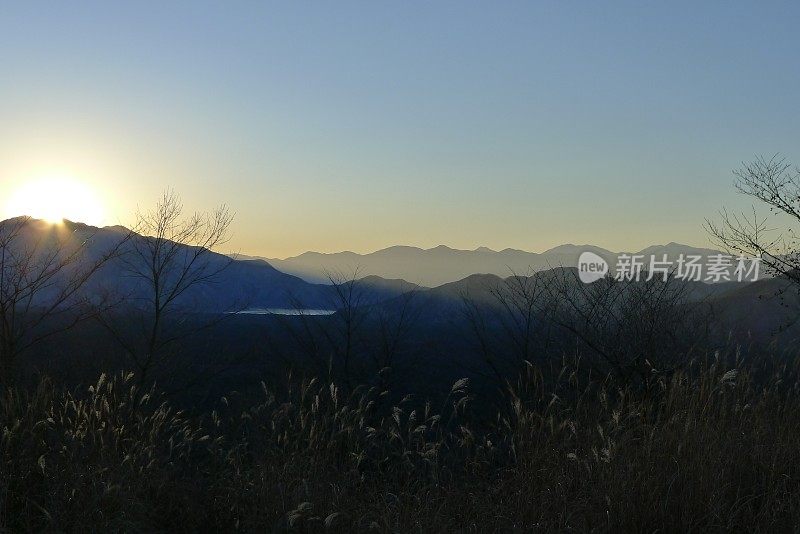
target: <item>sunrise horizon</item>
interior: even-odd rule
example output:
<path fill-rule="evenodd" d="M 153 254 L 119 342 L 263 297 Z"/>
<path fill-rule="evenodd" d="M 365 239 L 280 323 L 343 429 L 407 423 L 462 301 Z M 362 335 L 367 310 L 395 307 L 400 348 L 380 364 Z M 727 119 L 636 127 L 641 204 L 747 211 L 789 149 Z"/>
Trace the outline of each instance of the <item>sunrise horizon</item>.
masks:
<path fill-rule="evenodd" d="M 797 73 L 784 67 L 793 57 L 791 16 L 777 16 L 792 7 L 773 6 L 756 18 L 752 8 L 724 9 L 714 5 L 603 10 L 589 7 L 516 6 L 501 10 L 477 5 L 458 9 L 446 3 L 423 8 L 328 6 L 307 14 L 299 7 L 236 9 L 211 8 L 194 16 L 169 6 L 156 18 L 142 18 L 132 6 L 103 9 L 54 7 L 48 14 L 16 5 L 3 14 L 0 57 L 16 80 L 0 89 L 0 206 L 30 185 L 53 176 L 69 177 L 96 198 L 80 208 L 85 194 L 59 207 L 99 224 L 125 224 L 169 187 L 181 194 L 187 211 L 205 211 L 222 202 L 237 214 L 229 244 L 233 249 L 264 256 L 287 257 L 307 251 L 372 251 L 393 245 L 546 249 L 560 244 L 582 242 L 620 250 L 673 241 L 708 246 L 703 222 L 723 207 L 746 212 L 753 203 L 734 192 L 732 171 L 759 155 L 795 157 L 797 135 L 790 127 Z M 681 22 L 682 38 L 677 40 L 665 21 Z M 453 24 L 452 40 L 440 31 Z M 575 28 L 587 30 L 565 41 Z"/>
<path fill-rule="evenodd" d="M 705 242 L 693 242 L 671 239 L 667 241 L 647 241 L 635 246 L 611 247 L 605 246 L 600 242 L 589 241 L 585 242 L 574 241 L 555 242 L 549 245 L 542 245 L 537 248 L 525 248 L 518 246 L 495 246 L 485 243 L 458 246 L 450 243 L 437 242 L 425 243 L 399 242 L 388 243 L 372 248 L 356 249 L 352 247 L 339 249 L 307 249 L 284 255 L 247 250 L 216 250 L 224 254 L 283 259 L 295 257 L 308 252 L 323 254 L 351 253 L 364 255 L 382 251 L 393 248 L 413 248 L 425 251 L 429 251 L 442 247 L 457 251 L 470 252 L 478 252 L 484 250 L 488 252 L 500 252 L 517 251 L 541 254 L 562 246 L 587 247 L 599 247 L 612 252 L 637 252 L 652 246 L 657 246 L 675 244 L 689 247 L 714 249 L 714 245 L 705 234 L 701 234 Z M 28 217 L 55 225 L 65 222 L 81 224 L 98 228 L 129 227 L 135 222 L 135 217 L 131 217 L 127 222 L 120 220 L 116 222 L 87 222 L 86 218 L 66 215 L 41 216 L 31 215 L 37 210 L 27 211 L 7 211 L 2 219 L 12 219 L 18 217 Z M 233 232 L 237 228 L 234 223 Z"/>

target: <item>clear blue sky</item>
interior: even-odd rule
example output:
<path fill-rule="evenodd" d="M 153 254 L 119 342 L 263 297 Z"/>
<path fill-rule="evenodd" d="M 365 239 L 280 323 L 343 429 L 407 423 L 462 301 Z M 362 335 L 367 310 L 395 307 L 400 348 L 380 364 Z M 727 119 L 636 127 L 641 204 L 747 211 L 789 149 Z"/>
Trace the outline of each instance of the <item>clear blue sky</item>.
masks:
<path fill-rule="evenodd" d="M 796 2 L 606 2 L 366 2 L 202 3 L 119 2 L 2 4 L 0 13 L 0 196 L 44 172 L 63 172 L 93 186 L 105 202 L 110 223 L 127 221 L 137 204 L 150 205 L 165 186 L 173 186 L 193 209 L 226 202 L 238 213 L 231 248 L 255 254 L 283 257 L 310 249 L 370 251 L 391 244 L 512 247 L 538 251 L 563 242 L 589 242 L 617 250 L 673 241 L 706 244 L 700 224 L 722 206 L 750 206 L 732 191 L 730 170 L 757 154 L 779 152 L 800 163 L 800 68 L 800 5 Z"/>

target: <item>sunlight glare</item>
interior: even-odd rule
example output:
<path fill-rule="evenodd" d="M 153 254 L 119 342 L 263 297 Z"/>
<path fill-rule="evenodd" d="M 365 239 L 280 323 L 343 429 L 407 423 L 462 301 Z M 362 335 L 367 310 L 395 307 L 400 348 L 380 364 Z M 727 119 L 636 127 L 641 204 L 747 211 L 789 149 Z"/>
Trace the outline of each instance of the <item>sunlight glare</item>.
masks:
<path fill-rule="evenodd" d="M 94 192 L 88 185 L 68 177 L 52 177 L 27 182 L 11 195 L 6 207 L 7 216 L 12 217 L 25 215 L 57 224 L 65 220 L 84 223 L 97 226 L 103 223 L 104 215 L 102 205 Z"/>

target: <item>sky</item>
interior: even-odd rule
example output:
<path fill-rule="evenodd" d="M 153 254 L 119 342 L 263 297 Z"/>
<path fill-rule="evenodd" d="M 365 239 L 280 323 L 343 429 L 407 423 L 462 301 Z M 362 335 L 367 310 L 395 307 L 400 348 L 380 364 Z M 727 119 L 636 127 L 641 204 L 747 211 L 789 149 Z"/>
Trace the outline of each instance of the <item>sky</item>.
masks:
<path fill-rule="evenodd" d="M 753 203 L 733 191 L 731 171 L 758 155 L 779 153 L 800 164 L 800 71 L 798 67 L 800 2 L 393 2 L 146 2 L 4 3 L 0 5 L 0 207 L 29 181 L 64 175 L 89 187 L 103 204 L 104 224 L 130 223 L 137 208 L 151 207 L 164 188 L 180 193 L 188 210 L 208 210 L 223 202 L 236 213 L 229 250 L 268 257 L 285 257 L 309 250 L 366 252 L 393 245 L 511 248 L 540 251 L 562 243 L 590 243 L 614 250 L 635 250 L 659 243 L 709 244 L 701 224 L 724 206 L 745 210 Z"/>

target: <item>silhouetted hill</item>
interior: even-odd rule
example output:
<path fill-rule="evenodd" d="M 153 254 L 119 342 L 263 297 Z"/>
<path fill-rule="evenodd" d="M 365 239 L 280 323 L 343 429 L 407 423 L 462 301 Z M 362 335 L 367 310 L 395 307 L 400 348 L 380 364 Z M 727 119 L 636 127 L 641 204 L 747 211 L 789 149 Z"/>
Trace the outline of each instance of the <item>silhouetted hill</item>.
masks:
<path fill-rule="evenodd" d="M 578 281 L 576 268 L 560 267 L 536 272 L 529 277 L 520 275 L 503 277 L 492 274 L 474 274 L 457 281 L 448 283 L 429 289 L 419 288 L 414 297 L 414 304 L 421 322 L 432 323 L 439 323 L 443 321 L 459 321 L 464 318 L 465 306 L 469 306 L 485 312 L 502 312 L 502 303 L 497 299 L 497 294 L 508 294 L 510 288 L 525 286 L 532 287 L 535 278 L 539 278 L 540 287 L 544 287 L 548 278 L 571 281 L 576 284 L 582 284 Z M 720 308 L 731 307 L 747 314 L 752 309 L 745 298 L 753 291 L 749 288 L 758 285 L 771 288 L 775 281 L 763 280 L 756 283 L 746 282 L 735 282 L 709 283 L 694 281 L 674 280 L 673 283 L 685 286 L 687 298 L 692 301 L 706 301 Z M 395 309 L 402 304 L 402 299 L 388 300 L 380 305 L 389 309 Z M 775 313 L 774 310 L 765 310 L 764 313 Z M 572 271 L 568 275 L 563 271 Z"/>
<path fill-rule="evenodd" d="M 257 308 L 291 308 L 297 306 L 309 308 L 330 309 L 335 302 L 330 285 L 308 283 L 299 277 L 281 272 L 264 260 L 237 260 L 216 252 L 208 252 L 202 259 L 208 264 L 207 272 L 216 273 L 208 282 L 193 287 L 180 298 L 181 303 L 199 312 L 218 312 L 250 307 Z M 97 261 L 130 235 L 128 230 L 120 226 L 99 228 L 66 220 L 63 225 L 53 225 L 44 221 L 32 219 L 25 224 L 17 248 L 38 249 L 40 254 L 52 249 L 50 244 L 57 242 L 71 252 L 82 247 L 78 265 Z M 153 238 L 132 233 L 119 250 L 119 257 L 106 263 L 83 289 L 87 297 L 94 298 L 100 295 L 111 295 L 117 298 L 123 297 L 132 305 L 150 298 L 142 280 L 130 275 L 131 265 L 137 265 L 143 261 L 134 254 L 134 245 Z M 361 282 L 363 303 L 373 303 L 392 297 L 407 290 L 405 282 L 397 280 L 384 280 L 378 277 L 371 277 Z M 192 247 L 180 245 L 178 259 L 189 257 Z"/>
<path fill-rule="evenodd" d="M 800 335 L 800 322 L 798 315 L 800 308 L 800 296 L 797 286 L 786 278 L 778 277 L 758 281 L 733 289 L 719 296 L 716 300 L 719 316 L 739 338 L 743 343 L 753 339 L 772 339 L 780 344 L 776 346 L 794 347 Z"/>

